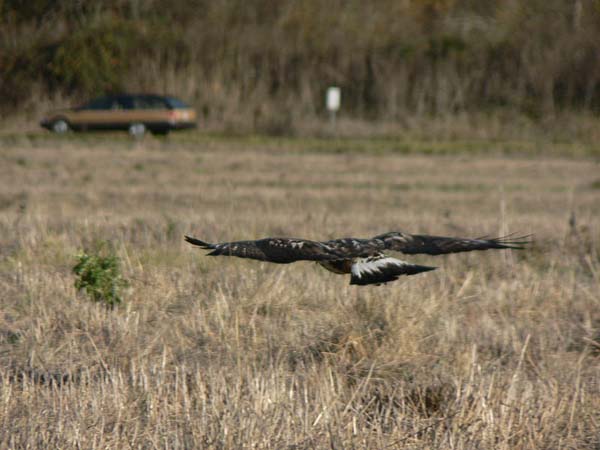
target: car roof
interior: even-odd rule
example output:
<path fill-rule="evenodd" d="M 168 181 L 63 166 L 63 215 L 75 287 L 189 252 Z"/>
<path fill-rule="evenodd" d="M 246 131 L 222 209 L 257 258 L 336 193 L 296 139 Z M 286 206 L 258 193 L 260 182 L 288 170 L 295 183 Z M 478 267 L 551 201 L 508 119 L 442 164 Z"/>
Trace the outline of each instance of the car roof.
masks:
<path fill-rule="evenodd" d="M 121 102 L 132 102 L 137 99 L 150 100 L 159 100 L 165 103 L 167 107 L 176 109 L 183 108 L 189 108 L 190 106 L 185 102 L 174 96 L 168 96 L 146 93 L 112 93 L 93 98 L 87 101 L 86 104 L 101 100 L 105 100 L 110 101 L 115 100 Z"/>
<path fill-rule="evenodd" d="M 175 98 L 173 97 L 154 94 L 138 93 L 134 94 L 130 93 L 117 93 L 113 94 L 109 94 L 102 97 L 115 98 L 151 98 L 164 99 Z"/>

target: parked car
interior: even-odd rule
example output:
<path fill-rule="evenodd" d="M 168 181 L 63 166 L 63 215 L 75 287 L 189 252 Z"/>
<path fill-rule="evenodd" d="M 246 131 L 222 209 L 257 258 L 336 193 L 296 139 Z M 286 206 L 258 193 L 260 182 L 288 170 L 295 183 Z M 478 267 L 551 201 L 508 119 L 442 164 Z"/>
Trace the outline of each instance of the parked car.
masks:
<path fill-rule="evenodd" d="M 188 105 L 182 101 L 173 97 L 149 95 L 118 94 L 120 95 L 110 95 L 97 98 L 81 106 L 68 109 L 52 111 L 41 121 L 40 125 L 56 133 L 64 133 L 70 130 L 78 131 L 93 130 L 128 130 L 131 135 L 138 137 L 143 135 L 147 130 L 155 134 L 167 134 L 169 131 L 196 127 L 196 112 Z"/>

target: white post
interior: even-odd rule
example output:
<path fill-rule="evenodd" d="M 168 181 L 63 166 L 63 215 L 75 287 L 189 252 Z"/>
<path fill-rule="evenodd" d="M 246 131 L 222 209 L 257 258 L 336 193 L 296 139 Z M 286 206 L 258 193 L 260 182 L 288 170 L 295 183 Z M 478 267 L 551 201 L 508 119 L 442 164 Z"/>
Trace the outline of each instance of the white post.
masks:
<path fill-rule="evenodd" d="M 341 101 L 341 88 L 333 86 L 327 89 L 326 100 L 326 107 L 330 114 L 331 127 L 334 134 L 336 130 L 336 114 L 340 107 Z"/>

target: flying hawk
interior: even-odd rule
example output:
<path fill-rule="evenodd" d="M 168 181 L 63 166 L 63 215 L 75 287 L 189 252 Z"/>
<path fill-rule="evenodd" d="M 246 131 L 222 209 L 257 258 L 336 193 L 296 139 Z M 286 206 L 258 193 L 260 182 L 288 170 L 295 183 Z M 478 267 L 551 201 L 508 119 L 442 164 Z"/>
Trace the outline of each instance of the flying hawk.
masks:
<path fill-rule="evenodd" d="M 212 250 L 207 256 L 234 256 L 282 264 L 292 263 L 298 261 L 315 261 L 327 270 L 339 274 L 350 274 L 350 284 L 358 285 L 381 284 L 396 280 L 400 275 L 412 275 L 436 269 L 433 267 L 417 265 L 386 255 L 385 251 L 395 251 L 407 254 L 421 254 L 436 255 L 488 249 L 523 249 L 529 242 L 529 236 L 514 237 L 510 235 L 496 238 L 485 237 L 473 239 L 410 234 L 401 232 L 389 232 L 369 239 L 343 238 L 320 242 L 297 238 L 266 238 L 255 240 L 218 243 L 208 243 L 189 236 L 184 236 L 187 242 L 203 249 Z"/>

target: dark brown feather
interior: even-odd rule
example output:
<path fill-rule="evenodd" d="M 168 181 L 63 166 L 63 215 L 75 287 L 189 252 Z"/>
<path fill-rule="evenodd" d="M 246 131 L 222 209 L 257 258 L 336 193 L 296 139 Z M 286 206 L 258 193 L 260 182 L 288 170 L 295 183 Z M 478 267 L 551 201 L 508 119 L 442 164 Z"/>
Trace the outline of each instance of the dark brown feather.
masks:
<path fill-rule="evenodd" d="M 209 256 L 235 256 L 243 258 L 247 258 L 275 263 L 284 264 L 305 260 L 310 261 L 322 261 L 340 259 L 340 255 L 323 243 L 304 239 L 290 238 L 267 238 L 251 241 L 239 241 L 214 244 L 204 242 L 186 235 L 185 240 L 190 243 L 201 247 L 201 248 L 214 250 L 206 255 Z"/>
<path fill-rule="evenodd" d="M 494 238 L 488 238 L 484 237 L 474 239 L 436 236 L 422 235 L 414 235 L 398 232 L 391 232 L 383 235 L 375 236 L 374 240 L 382 241 L 386 249 L 401 252 L 405 254 L 423 254 L 436 255 L 463 252 L 472 251 L 478 251 L 492 249 L 523 249 L 526 244 L 530 243 L 529 236 L 513 237 L 509 236 Z"/>

